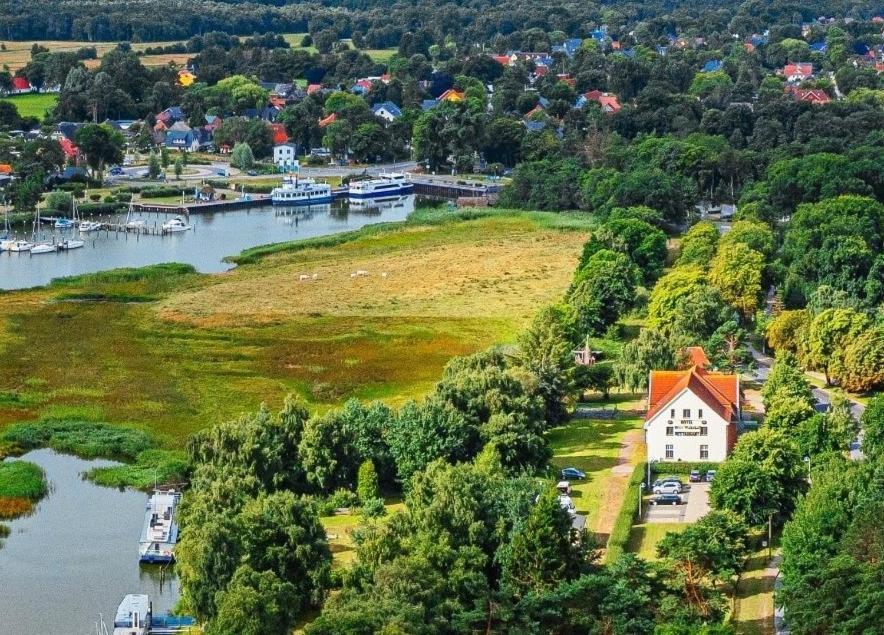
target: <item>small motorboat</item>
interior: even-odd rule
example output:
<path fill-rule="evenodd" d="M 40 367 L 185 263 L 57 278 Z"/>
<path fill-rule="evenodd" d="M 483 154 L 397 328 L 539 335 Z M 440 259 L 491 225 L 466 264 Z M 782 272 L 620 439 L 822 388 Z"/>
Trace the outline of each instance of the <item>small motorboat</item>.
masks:
<path fill-rule="evenodd" d="M 13 252 L 23 252 L 30 251 L 33 246 L 33 244 L 23 240 L 7 240 L 0 243 L 0 250 L 3 250 Z"/>
<path fill-rule="evenodd" d="M 57 244 L 58 250 L 69 250 L 84 247 L 85 241 L 77 239 L 64 239 Z"/>
<path fill-rule="evenodd" d="M 82 221 L 79 225 L 78 229 L 82 233 L 86 233 L 99 230 L 103 226 L 99 223 L 94 221 Z"/>
<path fill-rule="evenodd" d="M 146 221 L 139 219 L 128 220 L 125 226 L 129 229 L 138 230 L 144 229 L 146 226 Z"/>
<path fill-rule="evenodd" d="M 74 222 L 72 219 L 61 217 L 55 219 L 54 227 L 58 229 L 68 229 L 74 227 Z"/>
<path fill-rule="evenodd" d="M 53 253 L 57 251 L 57 247 L 55 244 L 47 243 L 41 243 L 32 246 L 30 250 L 31 254 L 38 254 Z"/>
<path fill-rule="evenodd" d="M 175 216 L 174 218 L 162 224 L 162 228 L 164 232 L 180 232 L 192 229 L 192 227 L 185 222 L 180 216 Z"/>

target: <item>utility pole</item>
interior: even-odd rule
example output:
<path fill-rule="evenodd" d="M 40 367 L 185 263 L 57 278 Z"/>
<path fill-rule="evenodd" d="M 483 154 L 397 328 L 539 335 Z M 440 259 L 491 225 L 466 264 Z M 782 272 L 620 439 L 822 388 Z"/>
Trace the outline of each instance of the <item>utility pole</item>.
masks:
<path fill-rule="evenodd" d="M 768 554 L 769 560 L 772 556 L 772 513 L 770 513 L 768 519 Z"/>

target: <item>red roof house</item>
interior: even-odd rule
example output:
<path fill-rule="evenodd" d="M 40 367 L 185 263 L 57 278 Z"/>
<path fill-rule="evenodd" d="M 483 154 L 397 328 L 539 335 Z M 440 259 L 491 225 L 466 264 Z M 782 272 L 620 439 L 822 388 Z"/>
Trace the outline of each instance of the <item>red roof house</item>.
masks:
<path fill-rule="evenodd" d="M 24 77 L 17 76 L 12 78 L 13 90 L 19 92 L 29 91 L 33 89 L 32 88 L 30 82 Z"/>
<path fill-rule="evenodd" d="M 790 82 L 804 81 L 812 77 L 813 73 L 813 66 L 809 63 L 798 63 L 796 64 L 789 64 L 785 65 L 782 71 L 783 76 Z"/>
<path fill-rule="evenodd" d="M 64 154 L 68 159 L 76 159 L 78 155 L 78 148 L 73 142 L 63 136 L 59 141 L 59 143 Z"/>
<path fill-rule="evenodd" d="M 274 145 L 279 145 L 287 142 L 289 138 L 284 124 L 278 123 L 272 123 L 270 126 L 271 131 Z"/>
<path fill-rule="evenodd" d="M 800 101 L 820 105 L 829 103 L 831 100 L 827 93 L 821 89 L 804 89 L 793 87 L 787 87 L 786 92 L 792 94 L 796 101 Z"/>
<path fill-rule="evenodd" d="M 318 92 L 322 90 L 322 85 L 320 84 L 309 84 L 306 91 L 308 95 L 311 94 Z"/>
<path fill-rule="evenodd" d="M 319 121 L 319 127 L 325 127 L 335 122 L 337 118 L 335 113 L 331 113 L 331 114 L 324 118 Z"/>
<path fill-rule="evenodd" d="M 614 113 L 619 112 L 622 108 L 616 95 L 609 93 L 594 90 L 588 92 L 583 95 L 587 101 L 594 101 L 600 104 L 604 112 L 609 113 Z"/>

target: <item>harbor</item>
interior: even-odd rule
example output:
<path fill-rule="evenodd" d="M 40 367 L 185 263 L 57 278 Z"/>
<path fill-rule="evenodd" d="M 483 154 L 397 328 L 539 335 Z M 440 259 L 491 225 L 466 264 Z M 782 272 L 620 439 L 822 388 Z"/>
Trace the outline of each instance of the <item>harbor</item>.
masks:
<path fill-rule="evenodd" d="M 44 228 L 34 241 L 29 227 L 14 228 L 18 237 L 30 241 L 59 245 L 65 240 L 83 240 L 82 248 L 54 250 L 50 253 L 34 254 L 29 251 L 0 251 L 0 289 L 15 289 L 43 285 L 56 278 L 124 267 L 136 267 L 169 262 L 191 264 L 201 272 L 214 273 L 228 270 L 232 265 L 223 261 L 226 256 L 235 255 L 247 248 L 270 243 L 309 238 L 353 230 L 372 223 L 404 220 L 415 208 L 415 196 L 406 196 L 393 201 L 353 205 L 341 200 L 319 205 L 297 206 L 272 206 L 264 199 L 250 201 L 250 206 L 230 208 L 205 207 L 206 203 L 199 203 L 201 211 L 182 212 L 181 206 L 168 206 L 151 211 L 135 207 L 132 215 L 144 223 L 135 227 L 126 214 L 92 219 L 99 227 L 87 233 L 78 232 L 75 228 L 66 229 Z M 190 230 L 175 232 L 163 231 L 163 225 L 179 215 Z"/>
<path fill-rule="evenodd" d="M 170 614 L 179 597 L 178 582 L 171 567 L 162 565 L 139 565 L 139 541 L 148 495 L 138 490 L 101 487 L 81 477 L 88 469 L 115 464 L 106 460 L 86 460 L 41 448 L 20 457 L 45 469 L 49 492 L 32 515 L 8 521 L 10 533 L 0 550 L 0 578 L 4 583 L 0 599 L 0 633 L 26 633 L 30 635 L 94 635 L 102 618 L 109 625 L 126 593 L 148 595 L 155 615 Z"/>

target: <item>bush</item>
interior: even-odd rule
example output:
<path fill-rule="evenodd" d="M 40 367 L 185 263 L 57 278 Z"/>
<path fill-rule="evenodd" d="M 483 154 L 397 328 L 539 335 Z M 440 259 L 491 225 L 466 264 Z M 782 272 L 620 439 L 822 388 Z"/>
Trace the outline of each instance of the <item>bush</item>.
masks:
<path fill-rule="evenodd" d="M 46 483 L 43 469 L 37 465 L 26 461 L 14 460 L 0 463 L 0 498 L 21 498 L 33 501 L 41 498 L 46 492 Z"/>
<path fill-rule="evenodd" d="M 111 195 L 107 195 L 106 197 L 105 195 L 103 202 L 107 204 L 113 203 L 117 203 L 119 201 L 118 200 L 115 196 Z"/>
<path fill-rule="evenodd" d="M 89 195 L 89 199 L 94 202 L 98 202 L 101 198 L 101 194 L 97 193 L 93 193 Z"/>
<path fill-rule="evenodd" d="M 141 192 L 142 198 L 158 198 L 170 196 L 177 196 L 181 194 L 182 189 L 177 187 L 165 186 L 153 186 L 144 188 Z"/>
<path fill-rule="evenodd" d="M 106 215 L 118 213 L 122 209 L 124 209 L 124 205 L 117 203 L 88 203 L 79 206 L 78 209 L 79 213 L 83 216 L 106 214 Z"/>
<path fill-rule="evenodd" d="M 132 199 L 132 194 L 128 192 L 121 191 L 116 193 L 116 200 L 119 202 L 129 203 Z"/>
<path fill-rule="evenodd" d="M 317 508 L 320 516 L 329 516 L 334 514 L 337 509 L 347 509 L 357 506 L 358 502 L 357 495 L 351 491 L 343 489 L 338 489 L 330 496 L 325 499 L 318 502 Z"/>
<path fill-rule="evenodd" d="M 636 466 L 628 483 L 624 499 L 608 540 L 605 561 L 609 564 L 613 562 L 623 554 L 629 541 L 632 526 L 637 514 L 639 495 L 638 486 L 644 482 L 647 464 L 643 462 Z"/>
<path fill-rule="evenodd" d="M 386 509 L 384 505 L 384 500 L 381 498 L 371 498 L 362 503 L 361 514 L 366 518 L 376 518 L 384 516 L 386 513 Z"/>
<path fill-rule="evenodd" d="M 671 474 L 676 475 L 689 475 L 691 471 L 697 470 L 702 474 L 709 470 L 717 470 L 721 464 L 713 462 L 657 462 L 651 464 L 651 471 L 654 476 L 660 475 L 663 476 Z"/>
<path fill-rule="evenodd" d="M 46 208 L 55 212 L 67 213 L 71 212 L 73 203 L 73 195 L 69 192 L 57 190 L 49 193 L 46 198 Z"/>

